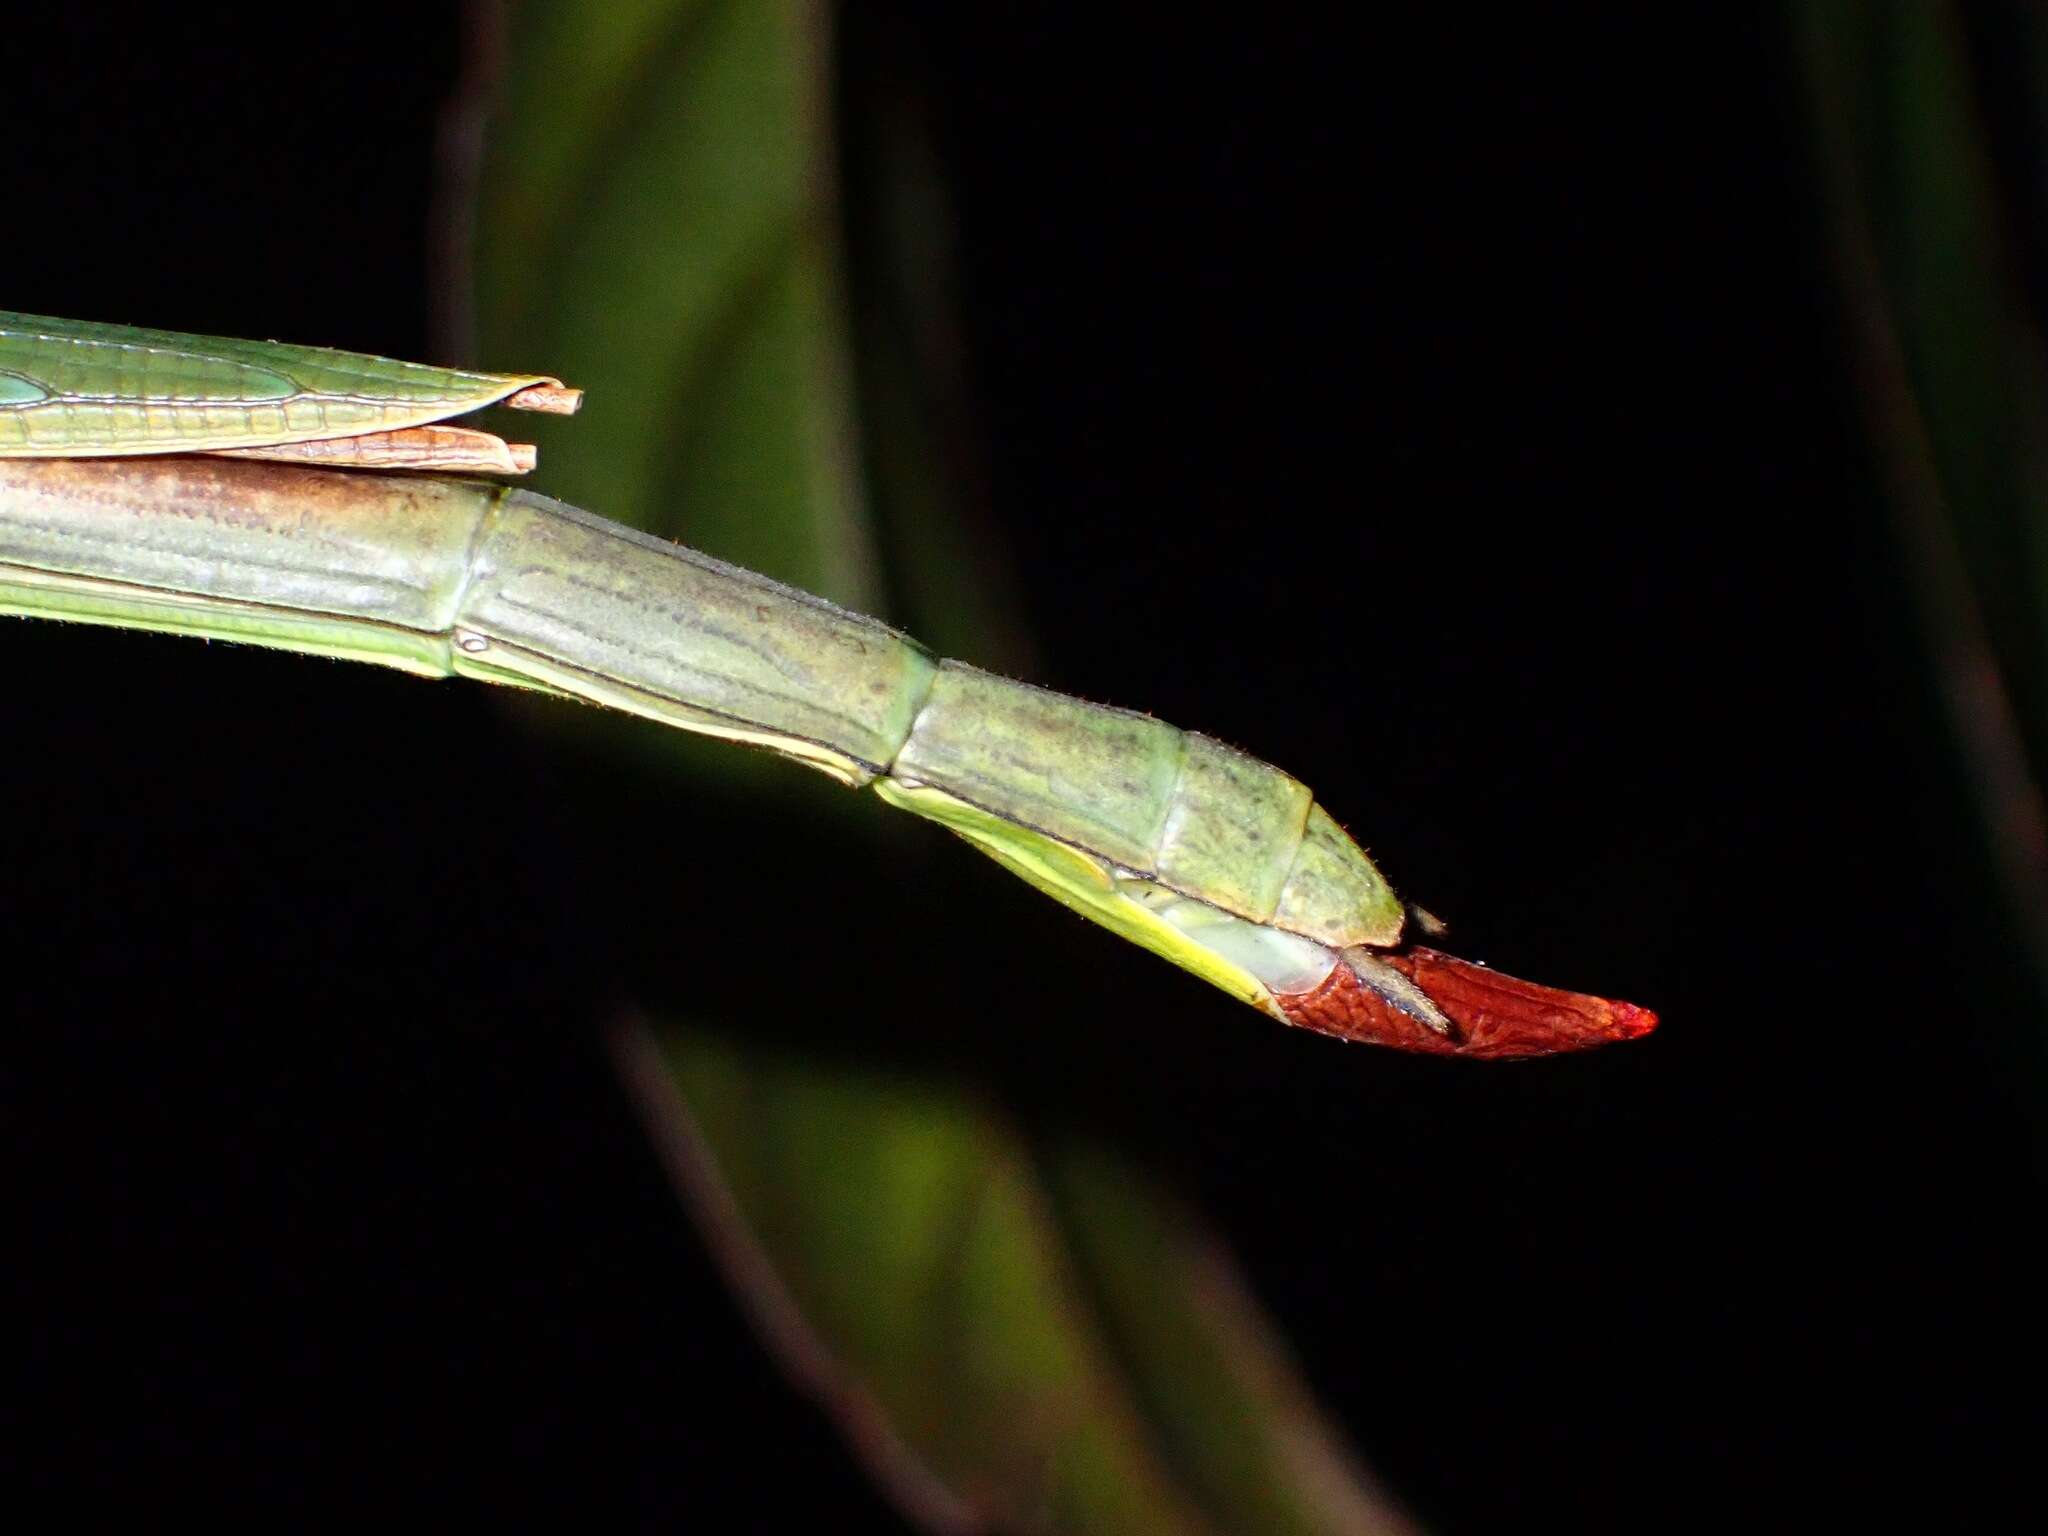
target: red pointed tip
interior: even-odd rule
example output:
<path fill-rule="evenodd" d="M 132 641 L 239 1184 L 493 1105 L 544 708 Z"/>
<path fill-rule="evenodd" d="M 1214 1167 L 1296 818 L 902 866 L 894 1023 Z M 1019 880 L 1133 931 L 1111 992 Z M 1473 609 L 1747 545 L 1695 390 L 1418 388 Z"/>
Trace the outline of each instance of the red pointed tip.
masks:
<path fill-rule="evenodd" d="M 1362 1040 L 1412 1051 L 1487 1059 L 1509 1059 L 1561 1053 L 1642 1037 L 1655 1029 L 1658 1021 L 1654 1012 L 1633 1004 L 1540 986 L 1422 947 L 1374 956 L 1415 984 L 1454 1025 L 1449 1037 L 1408 1013 L 1341 961 L 1315 991 L 1276 998 L 1292 1023 L 1350 1040 Z"/>

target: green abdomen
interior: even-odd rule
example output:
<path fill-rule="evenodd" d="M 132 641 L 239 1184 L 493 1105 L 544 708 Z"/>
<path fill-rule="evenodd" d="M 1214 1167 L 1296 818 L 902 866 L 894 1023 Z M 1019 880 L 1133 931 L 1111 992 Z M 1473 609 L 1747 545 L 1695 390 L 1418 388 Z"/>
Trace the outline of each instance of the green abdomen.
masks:
<path fill-rule="evenodd" d="M 1401 905 L 1369 858 L 1313 801 L 1307 788 L 1277 768 L 1208 738 L 1141 714 L 1095 705 L 946 661 L 941 664 L 909 735 L 888 771 L 896 780 L 926 784 L 1255 922 L 1270 923 L 1335 946 L 1393 943 L 1402 925 Z"/>

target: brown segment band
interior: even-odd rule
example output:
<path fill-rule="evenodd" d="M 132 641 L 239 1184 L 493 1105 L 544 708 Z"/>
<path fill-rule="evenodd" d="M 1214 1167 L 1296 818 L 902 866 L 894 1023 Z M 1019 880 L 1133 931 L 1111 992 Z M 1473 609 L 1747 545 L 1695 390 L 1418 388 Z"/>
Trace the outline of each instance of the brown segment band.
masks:
<path fill-rule="evenodd" d="M 522 388 L 506 398 L 502 403 L 513 409 L 563 415 L 575 414 L 581 407 L 583 396 L 582 390 L 564 385 L 557 381 L 549 381 Z"/>
<path fill-rule="evenodd" d="M 1348 1040 L 1369 1042 L 1411 1051 L 1485 1059 L 1512 1059 L 1572 1051 L 1639 1037 L 1656 1028 L 1656 1014 L 1633 1004 L 1540 986 L 1422 946 L 1402 952 L 1375 953 L 1374 958 L 1399 971 L 1430 997 L 1456 1028 L 1448 1038 L 1393 1004 L 1359 977 L 1349 964 L 1340 962 L 1318 987 L 1307 993 L 1275 996 L 1291 1023 Z"/>

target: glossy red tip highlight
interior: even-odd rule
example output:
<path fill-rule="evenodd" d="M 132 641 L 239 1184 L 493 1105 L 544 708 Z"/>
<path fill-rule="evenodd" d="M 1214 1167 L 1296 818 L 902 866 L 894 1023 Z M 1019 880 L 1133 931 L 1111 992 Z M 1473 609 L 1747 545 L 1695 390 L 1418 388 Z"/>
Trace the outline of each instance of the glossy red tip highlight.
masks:
<path fill-rule="evenodd" d="M 1388 999 L 1342 961 L 1314 991 L 1275 997 L 1291 1023 L 1348 1040 L 1365 1041 L 1410 1051 L 1485 1059 L 1515 1059 L 1583 1049 L 1647 1035 L 1657 1026 L 1656 1014 L 1633 1004 L 1540 986 L 1425 947 L 1372 956 L 1414 982 L 1453 1024 L 1452 1035 L 1441 1034 Z"/>

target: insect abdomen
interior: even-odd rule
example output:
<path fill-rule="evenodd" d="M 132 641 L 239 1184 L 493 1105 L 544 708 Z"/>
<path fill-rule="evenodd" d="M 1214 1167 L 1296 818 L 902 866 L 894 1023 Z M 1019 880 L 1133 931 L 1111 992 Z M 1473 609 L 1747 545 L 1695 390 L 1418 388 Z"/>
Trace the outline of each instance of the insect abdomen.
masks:
<path fill-rule="evenodd" d="M 1040 831 L 1117 866 L 1259 923 L 1273 923 L 1333 945 L 1392 943 L 1401 928 L 1401 907 L 1372 862 L 1313 801 L 1307 788 L 1274 766 L 1152 717 L 1078 700 L 949 661 L 941 663 L 931 690 L 889 772 L 897 780 L 927 785 Z"/>

